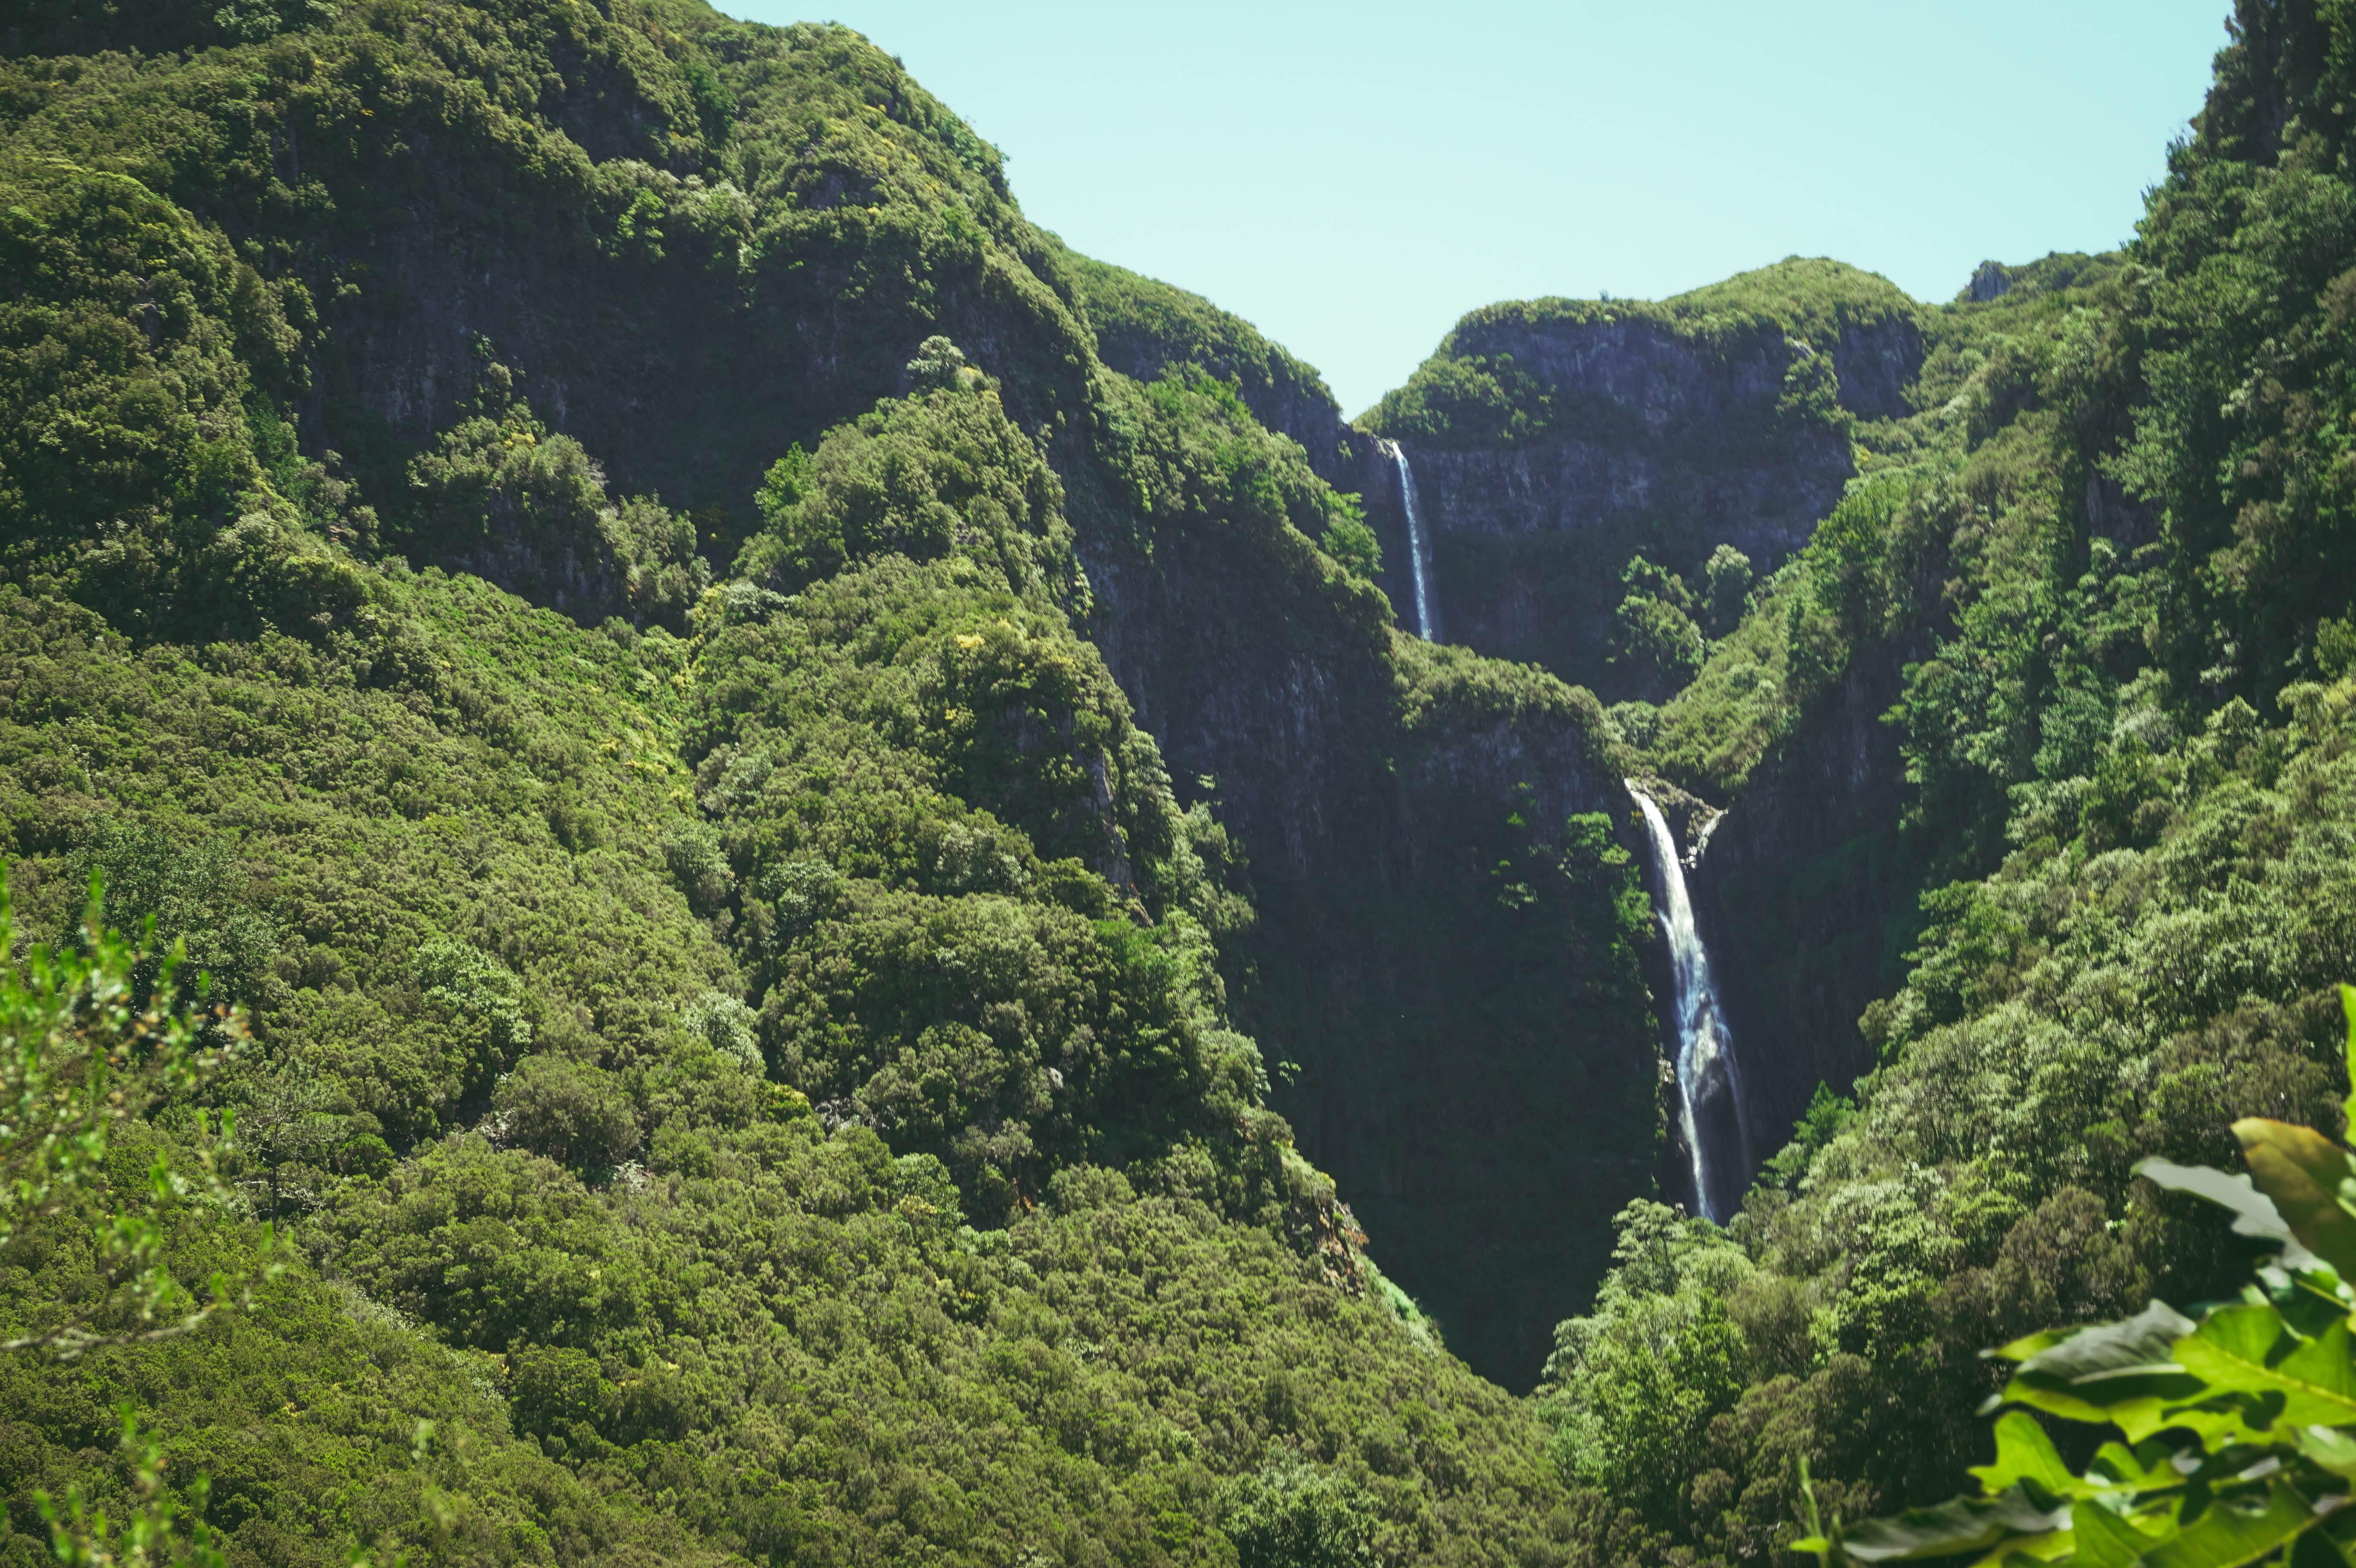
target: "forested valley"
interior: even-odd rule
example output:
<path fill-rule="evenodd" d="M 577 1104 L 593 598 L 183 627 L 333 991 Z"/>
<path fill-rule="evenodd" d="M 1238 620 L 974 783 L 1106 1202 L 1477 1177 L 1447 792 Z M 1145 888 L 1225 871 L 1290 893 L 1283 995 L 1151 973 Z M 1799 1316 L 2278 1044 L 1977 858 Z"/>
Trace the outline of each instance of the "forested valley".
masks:
<path fill-rule="evenodd" d="M 1223 1565 L 2334 1563 L 2356 1559 L 2356 1159 L 2348 1151 L 2356 933 L 2356 3 L 2236 0 L 2212 80 L 2124 251 L 1987 263 L 1938 304 L 1833 260 L 1794 258 L 1668 301 L 1530 299 L 1474 309 L 1404 385 L 1348 420 L 1314 369 L 1208 300 L 1076 252 L 1023 216 L 1001 153 L 874 42 L 836 25 L 756 26 L 679 0 L 21 0 L 0 33 L 0 1563 Z"/>

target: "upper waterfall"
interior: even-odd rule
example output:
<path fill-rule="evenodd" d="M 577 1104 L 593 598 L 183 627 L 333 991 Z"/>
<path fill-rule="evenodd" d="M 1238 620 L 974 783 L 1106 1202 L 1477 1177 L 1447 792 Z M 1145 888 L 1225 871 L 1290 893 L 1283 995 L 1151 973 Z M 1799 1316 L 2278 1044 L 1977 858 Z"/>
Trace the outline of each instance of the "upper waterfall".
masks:
<path fill-rule="evenodd" d="M 1648 830 L 1648 844 L 1663 906 L 1656 912 L 1672 963 L 1677 1109 L 1697 1209 L 1712 1221 L 1723 1220 L 1739 1206 L 1749 1176 L 1748 1138 L 1740 1103 L 1739 1072 L 1733 1043 L 1712 981 L 1708 951 L 1696 923 L 1676 841 L 1658 805 L 1630 780 L 1625 785 L 1642 810 Z"/>
<path fill-rule="evenodd" d="M 1419 511 L 1411 467 L 1401 442 L 1387 439 L 1380 443 L 1393 458 L 1398 474 L 1408 537 L 1411 575 L 1418 635 L 1428 641 L 1441 641 L 1437 619 L 1430 603 L 1429 544 Z"/>

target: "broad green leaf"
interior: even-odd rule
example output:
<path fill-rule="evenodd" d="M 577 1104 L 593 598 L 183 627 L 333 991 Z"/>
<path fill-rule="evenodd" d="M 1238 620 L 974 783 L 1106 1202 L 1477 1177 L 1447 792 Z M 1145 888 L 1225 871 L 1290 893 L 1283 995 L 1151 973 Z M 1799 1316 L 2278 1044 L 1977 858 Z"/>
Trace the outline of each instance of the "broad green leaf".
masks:
<path fill-rule="evenodd" d="M 2297 1568 L 2347 1568 L 2356 1557 L 2356 1516 L 2344 1507 L 2325 1518 L 2320 1527 L 2303 1534 L 2297 1549 Z"/>
<path fill-rule="evenodd" d="M 2051 1377 L 2077 1387 L 2115 1380 L 2180 1373 L 2172 1353 L 2176 1342 L 2194 1330 L 2195 1324 L 2158 1300 L 2151 1300 L 2143 1312 L 2125 1320 L 2083 1328 L 2035 1352 L 2021 1362 L 2019 1373 Z"/>
<path fill-rule="evenodd" d="M 2340 1202 L 2340 1186 L 2353 1176 L 2348 1151 L 2310 1129 L 2259 1117 L 2234 1122 L 2232 1129 L 2241 1144 L 2254 1183 L 2273 1201 L 2292 1232 L 2307 1248 L 2345 1277 L 2356 1277 L 2356 1218 Z"/>
<path fill-rule="evenodd" d="M 2170 1451 L 2165 1444 L 2148 1445 L 2141 1455 L 2116 1441 L 2102 1445 L 2088 1473 L 2103 1477 L 2112 1488 L 2134 1491 L 2154 1490 L 2174 1485 L 2181 1478 L 2170 1462 Z"/>
<path fill-rule="evenodd" d="M 2045 1563 L 2071 1560 L 2073 1543 L 2070 1531 L 2062 1530 L 2037 1536 L 2014 1538 L 2003 1542 L 1972 1564 L 1972 1568 L 2034 1568 Z"/>
<path fill-rule="evenodd" d="M 2166 1536 L 2147 1534 L 2133 1522 L 2104 1507 L 2086 1505 L 2072 1509 L 2073 1554 L 2070 1560 L 2073 1568 L 2127 1568 L 2142 1560 Z M 2167 1534 L 2174 1534 L 2174 1520 L 2163 1519 L 2152 1521 L 2165 1525 Z"/>
<path fill-rule="evenodd" d="M 1983 1352 L 1984 1357 L 2020 1362 L 2026 1361 L 2082 1330 L 2077 1328 L 2055 1330 L 2042 1330 Z"/>
<path fill-rule="evenodd" d="M 1864 1521 L 1847 1531 L 1843 1543 L 1848 1554 L 1867 1563 L 1912 1561 L 1986 1550 L 2029 1537 L 2042 1537 L 2069 1527 L 2072 1509 L 2066 1504 L 2051 1510 L 2039 1509 L 2018 1488 L 1988 1499 L 1956 1499 L 1930 1509 L 1909 1509 L 1892 1517 Z"/>
<path fill-rule="evenodd" d="M 2174 1538 L 2153 1546 L 2144 1556 L 2150 1568 L 2238 1568 L 2279 1549 L 2320 1520 L 2308 1501 L 2286 1482 L 2275 1480 L 2259 1504 L 2221 1500 L 2208 1508 L 2198 1520 L 2181 1529 Z"/>
<path fill-rule="evenodd" d="M 2232 1227 L 2235 1233 L 2281 1245 L 2285 1266 L 2294 1270 L 2307 1268 L 2316 1259 L 2295 1237 L 2273 1200 L 2254 1187 L 2247 1175 L 2229 1175 L 2209 1167 L 2189 1167 L 2154 1157 L 2138 1162 L 2133 1169 L 2165 1189 L 2188 1192 L 2232 1211 L 2236 1216 Z"/>
<path fill-rule="evenodd" d="M 2356 1361 L 2352 1361 L 2346 1321 L 2334 1322 L 2319 1339 L 2301 1342 L 2270 1304 L 2225 1307 L 2209 1314 L 2196 1331 L 2176 1345 L 2177 1359 L 2216 1393 L 2279 1394 L 2286 1401 L 2276 1423 L 2296 1427 L 2316 1423 L 2329 1426 L 2356 1423 Z"/>
<path fill-rule="evenodd" d="M 1994 1427 L 1997 1456 L 1992 1465 L 1972 1467 L 1969 1473 L 1979 1480 L 1984 1493 L 1992 1497 L 2028 1480 L 2052 1497 L 2087 1497 L 2099 1488 L 2072 1475 L 2059 1456 L 2040 1424 L 2025 1412 L 2016 1411 L 2002 1415 Z"/>
<path fill-rule="evenodd" d="M 2208 1390 L 2171 1357 L 2175 1343 L 2195 1328 L 2190 1321 L 2156 1299 L 2133 1318 L 2077 1330 L 2065 1336 L 2041 1335 L 2017 1341 L 1995 1353 L 2021 1363 L 1999 1398 L 2077 1421 L 2116 1424 L 2135 1442 L 2161 1428 L 2164 1405 L 2201 1399 Z"/>

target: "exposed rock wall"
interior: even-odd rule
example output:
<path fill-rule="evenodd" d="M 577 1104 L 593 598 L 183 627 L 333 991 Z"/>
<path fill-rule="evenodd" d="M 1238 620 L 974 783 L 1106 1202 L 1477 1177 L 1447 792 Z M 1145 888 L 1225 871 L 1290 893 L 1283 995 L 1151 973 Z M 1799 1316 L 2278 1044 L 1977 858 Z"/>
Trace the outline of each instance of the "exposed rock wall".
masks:
<path fill-rule="evenodd" d="M 1783 1146 L 1820 1083 L 1844 1094 L 1874 1061 L 1858 1021 L 1869 1002 L 1891 993 L 1904 977 L 1903 955 L 1919 926 L 1909 846 L 1900 837 L 1904 768 L 1894 730 L 1880 720 L 1898 698 L 1903 659 L 1894 651 L 1846 677 L 1837 704 L 1818 715 L 1760 768 L 1716 827 L 1688 882 L 1743 1072 L 1744 1114 L 1754 1150 L 1763 1158 Z"/>
<path fill-rule="evenodd" d="M 1526 699 L 1501 709 L 1458 697 L 1494 668 L 1452 650 L 1421 650 L 1375 623 L 1349 626 L 1245 554 L 1183 538 L 1164 540 L 1150 561 L 1099 553 L 1087 563 L 1099 602 L 1095 638 L 1190 800 L 1211 780 L 1219 814 L 1246 848 L 1258 921 L 1229 975 L 1239 1022 L 1258 1039 L 1304 1155 L 1340 1181 L 1386 1271 L 1440 1320 L 1451 1349 L 1484 1374 L 1519 1390 L 1535 1382 L 1559 1318 L 1583 1307 L 1609 1264 L 1612 1214 L 1656 1186 L 1659 1066 L 1636 957 L 1611 933 L 1611 895 L 1602 886 L 1500 865 L 1550 867 L 1574 814 L 1617 811 L 1625 799 L 1601 750 L 1592 700 L 1532 673 Z"/>
<path fill-rule="evenodd" d="M 1703 338 L 1641 315 L 1623 319 L 1559 324 L 1496 323 L 1451 339 L 1452 354 L 1503 360 L 1541 387 L 1547 407 L 1537 433 L 1508 443 L 1408 443 L 1431 545 L 1437 608 L 1452 639 L 1495 656 L 1536 661 L 1612 699 L 1634 694 L 1606 659 L 1623 567 L 1634 554 L 1687 575 L 1720 543 L 1743 550 L 1763 574 L 1802 546 L 1856 471 L 1843 424 L 1796 405 L 1792 390 L 1818 352 L 1769 324 Z M 1841 410 L 1869 419 L 1905 412 L 1904 389 L 1919 372 L 1923 344 L 1913 322 L 1895 315 L 1874 325 L 1847 325 L 1827 347 Z"/>

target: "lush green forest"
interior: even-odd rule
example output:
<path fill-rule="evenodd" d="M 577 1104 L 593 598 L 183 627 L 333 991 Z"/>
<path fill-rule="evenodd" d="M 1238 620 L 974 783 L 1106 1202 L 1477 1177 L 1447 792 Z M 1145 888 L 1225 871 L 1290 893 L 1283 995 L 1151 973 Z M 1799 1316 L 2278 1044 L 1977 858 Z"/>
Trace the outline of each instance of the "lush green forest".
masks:
<path fill-rule="evenodd" d="M 1836 891 L 1877 880 L 1894 898 L 1892 983 L 1859 1024 L 1879 1063 L 1849 1094 L 1833 1083 L 1723 1232 L 1643 1205 L 1624 1217 L 1621 1264 L 1590 1314 L 1566 1322 L 1539 1404 L 1580 1490 L 1595 1560 L 1762 1560 L 1789 1536 L 1806 1459 L 1819 1506 L 1850 1517 L 1944 1499 L 1995 1451 L 1976 1408 L 2005 1379 L 1979 1352 L 2042 1328 L 2125 1316 L 2155 1297 L 2187 1307 L 2240 1291 L 2251 1255 L 2214 1211 L 2137 1177 L 2144 1158 L 2239 1168 L 2229 1123 L 2256 1115 L 2338 1131 L 2346 1083 L 2338 985 L 2356 964 L 2349 863 L 2348 521 L 2340 432 L 2348 422 L 2349 165 L 2340 112 L 2352 19 L 2341 7 L 2244 5 L 2207 104 L 2123 257 L 2060 257 L 2002 272 L 2009 291 L 1924 314 L 1925 359 L 1907 418 L 1857 424 L 1859 476 L 1797 558 L 1759 583 L 1739 628 L 1696 640 L 1696 675 L 1670 701 L 1614 709 L 1615 723 L 1658 773 L 1710 800 L 1731 800 L 1833 721 L 1844 686 L 1889 670 L 1904 786 L 1870 869 L 1828 871 Z M 1689 580 L 1656 595 L 1682 611 L 1709 587 Z"/>
<path fill-rule="evenodd" d="M 2151 1455 L 2098 1482 L 2075 1405 L 1980 1353 L 2052 1328 L 2234 1297 L 2261 1252 L 2169 1169 L 2243 1167 L 2248 1117 L 2344 1130 L 2343 982 L 2356 969 L 2356 534 L 2352 9 L 2315 0 L 2242 0 L 2212 91 L 2125 253 L 1992 268 L 1942 306 L 1835 262 L 1794 260 L 1665 303 L 1546 300 L 1483 309 L 1356 427 L 1310 367 L 1206 300 L 1074 253 L 1023 217 L 996 148 L 848 29 L 734 24 L 695 0 L 34 0 L 0 26 L 0 1023 L 8 1051 L 0 1132 L 0 1562 L 1284 1564 L 1748 1563 L 2002 1545 L 2125 1563 L 2094 1536 L 1854 1528 L 1963 1491 L 1998 1452 L 1980 1403 L 2016 1388 L 1990 1498 L 2168 1493 Z M 1723 1227 L 1677 1211 L 1656 1021 L 1667 996 L 1619 779 L 1642 775 L 1687 818 L 1806 790 L 1859 708 L 1895 761 L 1842 844 L 1727 896 L 1754 915 L 1725 962 L 1861 999 L 1862 1079 L 1826 1082 Z M 1366 462 L 1378 432 L 1447 460 L 1616 441 L 1698 486 L 1730 474 L 1772 503 L 1751 549 L 1683 502 L 1609 521 L 1608 550 L 1438 554 L 1453 592 L 1515 580 L 1597 640 L 1432 647 L 1395 629 Z M 1596 332 L 1768 394 L 1662 438 L 1540 361 L 1549 335 Z M 2286 1336 L 2345 1348 L 2334 1241 L 2285 1198 L 2308 1272 L 2268 1275 Z M 2285 1410 L 2218 1373 L 2212 1452 L 2246 1468 Z M 2321 1437 L 2287 1457 L 2301 1485 L 2356 1467 Z"/>
<path fill-rule="evenodd" d="M 477 1562 L 1538 1561 L 1567 1550 L 1566 1485 L 1526 1403 L 1472 1374 L 1371 1258 L 1352 1211 L 1270 1105 L 1272 1061 L 1237 1027 L 1229 987 L 1256 985 L 1253 871 L 1206 779 L 1187 800 L 1090 638 L 1117 615 L 1115 564 L 1214 558 L 1279 610 L 1194 605 L 1166 681 L 1267 630 L 1365 669 L 1352 780 L 1380 783 L 1398 751 L 1540 704 L 1586 748 L 1604 745 L 1593 705 L 1471 661 L 1398 665 L 1361 513 L 1256 419 L 1207 340 L 1130 379 L 1098 359 L 1078 260 L 1021 219 L 992 149 L 855 34 L 733 25 L 701 5 L 523 4 L 34 8 L 6 32 L 0 564 L 14 1104 L 60 1109 L 8 1211 L 5 1560 L 134 1548 L 135 1527 L 235 1563 Z M 1623 861 L 1593 826 L 1504 824 L 1484 839 L 1533 859 L 1531 905 L 1593 931 L 1604 988 L 1642 1029 Z"/>

